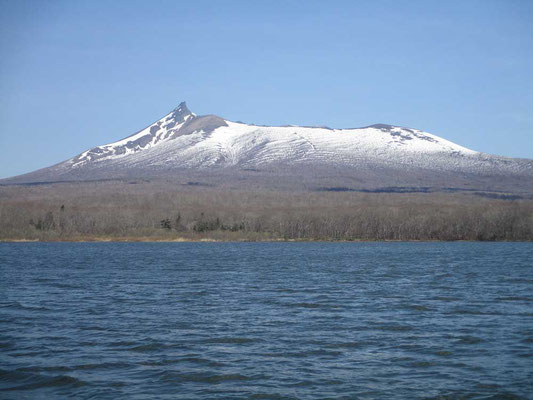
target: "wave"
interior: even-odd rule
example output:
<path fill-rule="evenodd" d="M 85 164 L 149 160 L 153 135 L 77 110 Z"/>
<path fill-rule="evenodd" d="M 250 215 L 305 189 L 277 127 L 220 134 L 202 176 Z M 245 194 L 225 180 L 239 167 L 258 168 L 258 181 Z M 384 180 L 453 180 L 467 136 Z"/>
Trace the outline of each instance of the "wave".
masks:
<path fill-rule="evenodd" d="M 16 371 L 8 371 L 0 370 L 0 391 L 8 391 L 31 390 L 50 387 L 64 387 L 75 388 L 87 385 L 89 383 L 67 375 L 59 375 L 49 376 L 40 374 Z"/>

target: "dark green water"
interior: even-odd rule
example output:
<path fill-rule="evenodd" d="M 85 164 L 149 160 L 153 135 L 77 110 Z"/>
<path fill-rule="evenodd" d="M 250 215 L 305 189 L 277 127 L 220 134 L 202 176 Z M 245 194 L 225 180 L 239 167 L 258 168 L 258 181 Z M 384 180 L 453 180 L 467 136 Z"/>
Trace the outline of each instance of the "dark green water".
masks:
<path fill-rule="evenodd" d="M 285 398 L 304 399 L 334 398 L 357 399 L 533 399 L 533 243 L 146 243 L 124 244 L 17 243 L 0 245 L 0 398 L 19 399 L 49 398 L 148 399 L 277 399 Z"/>

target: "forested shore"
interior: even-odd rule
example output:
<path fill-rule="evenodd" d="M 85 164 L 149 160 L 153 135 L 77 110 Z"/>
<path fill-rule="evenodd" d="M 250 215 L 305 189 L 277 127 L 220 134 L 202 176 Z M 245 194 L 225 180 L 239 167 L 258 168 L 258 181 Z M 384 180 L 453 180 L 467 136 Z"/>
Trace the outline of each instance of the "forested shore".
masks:
<path fill-rule="evenodd" d="M 0 188 L 0 241 L 38 240 L 43 241 L 187 241 L 206 240 L 229 241 L 307 240 L 346 241 L 368 240 L 389 241 L 453 241 L 457 240 L 480 241 L 533 241 L 533 201 L 525 199 L 502 200 L 465 193 L 369 193 L 347 192 L 306 192 L 217 190 L 199 187 L 186 190 L 163 184 L 132 185 L 116 183 L 60 184 L 36 186 L 6 186 Z"/>

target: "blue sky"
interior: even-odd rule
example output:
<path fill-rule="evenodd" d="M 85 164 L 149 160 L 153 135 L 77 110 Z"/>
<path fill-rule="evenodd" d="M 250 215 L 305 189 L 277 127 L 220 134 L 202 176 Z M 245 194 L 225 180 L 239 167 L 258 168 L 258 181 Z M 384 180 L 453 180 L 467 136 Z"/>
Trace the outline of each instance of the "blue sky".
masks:
<path fill-rule="evenodd" d="M 356 127 L 383 122 L 425 130 L 475 150 L 508 156 L 533 158 L 533 1 L 436 1 L 196 1 L 50 1 L 0 0 L 0 178 L 16 175 L 54 164 L 92 147 L 122 138 L 157 120 L 184 100 L 196 114 L 213 113 L 229 119 L 268 125 L 296 124 Z"/>

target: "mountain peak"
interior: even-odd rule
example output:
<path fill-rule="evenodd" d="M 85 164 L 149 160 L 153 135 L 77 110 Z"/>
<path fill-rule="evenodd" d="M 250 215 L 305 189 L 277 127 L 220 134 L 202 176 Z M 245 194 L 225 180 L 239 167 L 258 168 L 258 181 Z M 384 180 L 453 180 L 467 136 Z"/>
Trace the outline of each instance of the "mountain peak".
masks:
<path fill-rule="evenodd" d="M 183 122 L 189 118 L 187 117 L 192 117 L 197 116 L 189 110 L 186 104 L 186 102 L 182 102 L 172 111 L 171 116 L 172 120 L 176 123 L 179 123 Z"/>
<path fill-rule="evenodd" d="M 191 115 L 192 113 L 188 108 L 185 101 L 182 101 L 173 111 L 174 113 L 178 113 L 182 115 Z"/>

